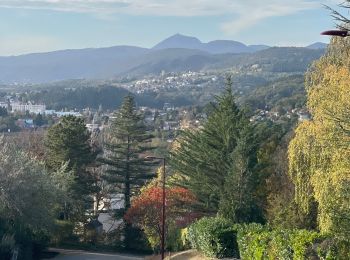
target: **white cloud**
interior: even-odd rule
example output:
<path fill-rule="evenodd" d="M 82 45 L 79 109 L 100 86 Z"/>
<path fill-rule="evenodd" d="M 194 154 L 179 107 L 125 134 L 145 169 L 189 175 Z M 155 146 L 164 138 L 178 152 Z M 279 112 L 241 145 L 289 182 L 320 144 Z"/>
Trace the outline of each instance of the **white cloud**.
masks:
<path fill-rule="evenodd" d="M 264 1 L 254 0 L 247 0 L 250 4 L 250 6 L 241 4 L 237 6 L 236 13 L 238 17 L 227 22 L 221 25 L 221 29 L 227 34 L 234 34 L 245 29 L 253 26 L 259 22 L 267 18 L 272 17 L 284 16 L 289 15 L 305 10 L 317 8 L 321 6 L 319 2 L 298 0 L 291 1 L 275 0 Z"/>
<path fill-rule="evenodd" d="M 300 11 L 319 7 L 325 3 L 333 3 L 337 0 L 0 0 L 0 7 L 7 8 L 36 9 L 46 9 L 59 11 L 92 13 L 101 17 L 120 13 L 132 15 L 171 16 L 189 17 L 194 16 L 217 16 L 224 15 L 232 18 L 220 26 L 226 34 L 233 34 L 252 26 L 266 18 L 293 14 Z"/>

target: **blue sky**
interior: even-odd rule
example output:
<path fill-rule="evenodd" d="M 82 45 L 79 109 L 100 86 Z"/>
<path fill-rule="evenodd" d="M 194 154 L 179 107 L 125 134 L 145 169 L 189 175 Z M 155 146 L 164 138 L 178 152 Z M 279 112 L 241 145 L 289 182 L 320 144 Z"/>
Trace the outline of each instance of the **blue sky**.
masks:
<path fill-rule="evenodd" d="M 186 0 L 0 0 L 0 56 L 15 55 L 26 53 L 50 51 L 62 49 L 127 45 L 133 45 L 145 47 L 151 47 L 160 41 L 176 33 L 194 36 L 205 42 L 218 39 L 227 39 L 240 41 L 247 44 L 265 44 L 277 46 L 303 46 L 318 41 L 328 42 L 328 38 L 319 35 L 321 31 L 334 28 L 334 22 L 322 4 L 333 6 L 342 2 L 334 0 Z"/>

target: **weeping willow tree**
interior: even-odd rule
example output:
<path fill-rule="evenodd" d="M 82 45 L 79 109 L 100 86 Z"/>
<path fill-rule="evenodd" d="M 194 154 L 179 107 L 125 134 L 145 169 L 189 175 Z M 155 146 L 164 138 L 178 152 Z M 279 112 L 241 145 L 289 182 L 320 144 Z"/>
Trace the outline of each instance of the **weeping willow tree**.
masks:
<path fill-rule="evenodd" d="M 300 208 L 307 214 L 310 210 L 312 204 L 318 204 L 318 219 L 319 227 L 322 232 L 331 232 L 346 238 L 350 233 L 350 100 L 349 96 L 350 90 L 350 43 L 349 39 L 333 38 L 326 54 L 312 66 L 306 77 L 306 84 L 308 100 L 307 105 L 313 120 L 303 122 L 297 127 L 294 138 L 290 143 L 288 152 L 289 158 L 289 171 L 295 186 L 295 199 Z"/>

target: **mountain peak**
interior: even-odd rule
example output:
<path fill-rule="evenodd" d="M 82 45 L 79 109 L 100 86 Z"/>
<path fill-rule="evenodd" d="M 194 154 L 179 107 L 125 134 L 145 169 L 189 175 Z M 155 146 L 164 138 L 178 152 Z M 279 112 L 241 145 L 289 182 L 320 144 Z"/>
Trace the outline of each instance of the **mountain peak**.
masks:
<path fill-rule="evenodd" d="M 176 33 L 156 45 L 152 48 L 153 50 L 172 49 L 194 49 L 204 51 L 212 54 L 233 53 L 249 53 L 261 50 L 268 48 L 269 47 L 264 45 L 248 46 L 238 41 L 226 40 L 217 40 L 206 43 L 201 42 L 198 38 L 190 36 L 183 35 L 179 33 Z"/>
<path fill-rule="evenodd" d="M 183 34 L 176 33 L 178 34 L 173 35 L 154 46 L 152 49 L 162 49 L 177 48 L 196 49 L 200 49 L 202 44 L 202 42 L 198 39 L 194 37 L 182 35 Z"/>

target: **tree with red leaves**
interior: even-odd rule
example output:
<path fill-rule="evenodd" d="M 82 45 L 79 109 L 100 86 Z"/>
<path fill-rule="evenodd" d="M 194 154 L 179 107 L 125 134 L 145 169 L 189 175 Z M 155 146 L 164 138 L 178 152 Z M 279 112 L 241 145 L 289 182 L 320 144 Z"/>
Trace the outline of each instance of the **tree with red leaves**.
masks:
<path fill-rule="evenodd" d="M 159 245 L 161 237 L 162 207 L 162 188 L 155 186 L 151 186 L 143 190 L 141 194 L 132 201 L 131 207 L 127 212 L 125 216 L 126 221 L 142 229 L 145 233 L 153 249 L 154 249 Z M 185 188 L 173 187 L 171 188 L 166 188 L 166 228 L 165 232 L 167 238 L 169 233 L 176 229 L 182 228 L 193 222 L 196 218 L 196 214 L 191 209 L 196 200 L 193 194 Z"/>

